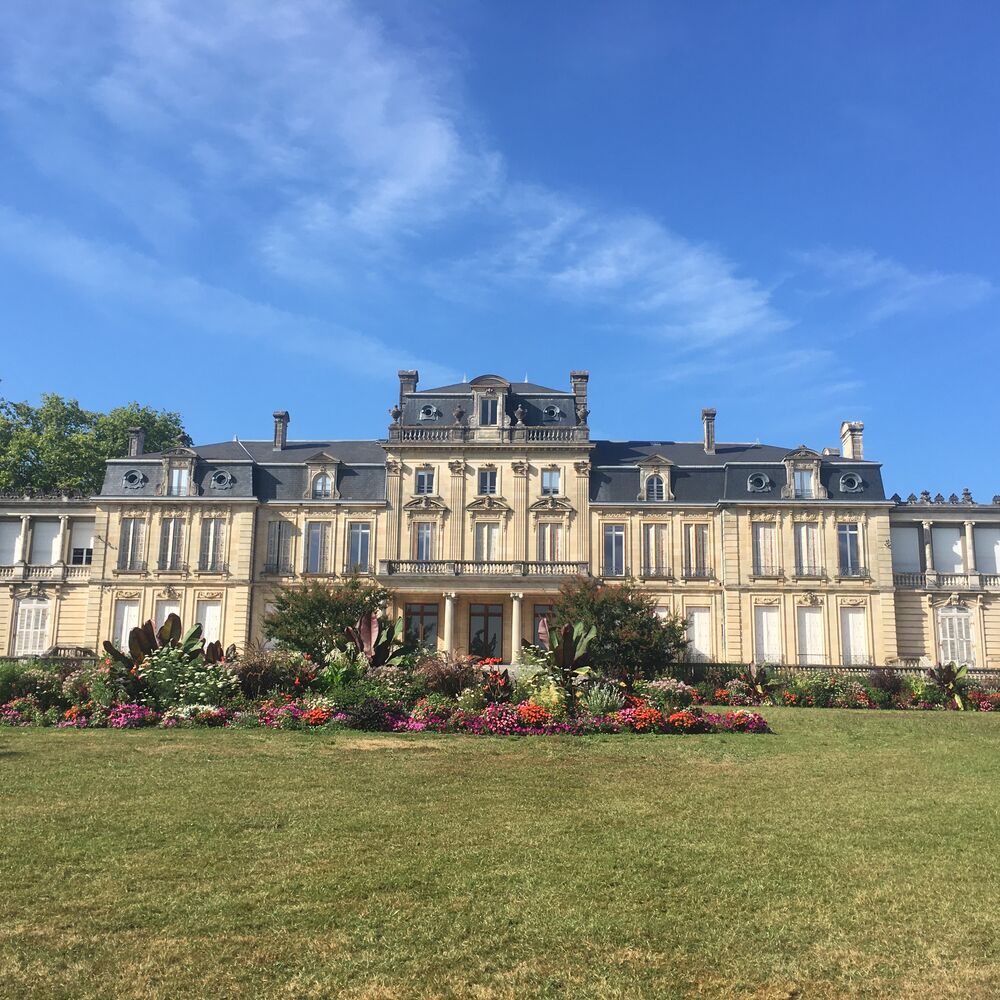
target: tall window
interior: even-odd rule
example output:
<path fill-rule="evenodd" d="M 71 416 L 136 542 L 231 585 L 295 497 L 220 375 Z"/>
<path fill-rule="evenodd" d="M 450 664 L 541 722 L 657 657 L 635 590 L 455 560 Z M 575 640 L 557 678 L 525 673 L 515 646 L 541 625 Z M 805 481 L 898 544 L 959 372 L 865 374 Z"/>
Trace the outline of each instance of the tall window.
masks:
<path fill-rule="evenodd" d="M 198 600 L 196 604 L 196 621 L 202 625 L 202 633 L 206 642 L 210 643 L 221 639 L 221 625 L 222 611 L 221 600 Z"/>
<path fill-rule="evenodd" d="M 434 469 L 421 469 L 416 471 L 415 482 L 415 492 L 419 495 L 432 495 L 434 492 Z"/>
<path fill-rule="evenodd" d="M 144 518 L 123 518 L 121 522 L 119 541 L 118 569 L 128 571 L 139 571 L 145 568 L 142 558 L 143 554 L 144 530 Z"/>
<path fill-rule="evenodd" d="M 651 577 L 664 577 L 668 575 L 668 534 L 669 528 L 667 524 L 652 523 L 643 525 L 643 575 Z"/>
<path fill-rule="evenodd" d="M 0 519 L 0 566 L 11 566 L 15 564 L 20 534 L 20 521 L 13 519 Z"/>
<path fill-rule="evenodd" d="M 686 523 L 684 527 L 684 576 L 690 578 L 708 578 L 711 574 L 708 556 L 708 525 L 704 523 Z"/>
<path fill-rule="evenodd" d="M 154 611 L 154 621 L 157 628 L 163 625 L 170 614 L 175 614 L 180 616 L 180 604 L 179 600 L 172 599 L 156 600 Z"/>
<path fill-rule="evenodd" d="M 185 467 L 175 467 L 170 468 L 169 472 L 168 489 L 168 494 L 172 496 L 185 496 L 189 494 L 189 470 Z"/>
<path fill-rule="evenodd" d="M 177 571 L 183 569 L 183 533 L 184 523 L 182 518 L 178 517 L 163 518 L 161 525 L 161 530 L 158 568 L 162 571 Z"/>
<path fill-rule="evenodd" d="M 942 664 L 952 663 L 973 668 L 976 666 L 975 646 L 972 633 L 972 616 L 968 608 L 960 606 L 946 606 L 939 610 L 937 623 L 938 627 L 939 659 Z"/>
<path fill-rule="evenodd" d="M 541 492 L 543 496 L 552 495 L 558 495 L 560 491 L 560 469 L 543 469 L 541 475 Z"/>
<path fill-rule="evenodd" d="M 407 639 L 429 649 L 437 649 L 439 616 L 437 604 L 407 604 L 405 607 L 404 619 L 405 623 L 405 634 Z"/>
<path fill-rule="evenodd" d="M 625 529 L 623 524 L 603 524 L 603 576 L 625 576 Z"/>
<path fill-rule="evenodd" d="M 502 635 L 503 625 L 502 606 L 498 604 L 471 604 L 469 613 L 470 629 L 469 652 L 474 656 L 485 658 L 503 658 L 503 640 Z"/>
<path fill-rule="evenodd" d="M 316 499 L 329 499 L 332 495 L 332 480 L 330 476 L 322 472 L 313 479 L 312 497 Z"/>
<path fill-rule="evenodd" d="M 840 622 L 842 661 L 844 665 L 855 666 L 867 665 L 871 662 L 868 645 L 867 615 L 865 607 L 840 607 Z"/>
<path fill-rule="evenodd" d="M 474 530 L 475 558 L 478 562 L 493 561 L 499 559 L 499 524 L 494 521 L 476 522 Z"/>
<path fill-rule="evenodd" d="M 777 529 L 774 522 L 765 522 L 761 521 L 752 523 L 753 567 L 754 575 L 773 577 L 780 574 L 777 552 Z"/>
<path fill-rule="evenodd" d="M 797 607 L 796 612 L 798 663 L 805 666 L 823 664 L 826 659 L 824 652 L 823 611 L 822 607 L 802 605 Z"/>
<path fill-rule="evenodd" d="M 273 520 L 268 522 L 267 549 L 265 564 L 265 572 L 289 574 L 293 572 L 292 559 L 293 525 L 289 522 L 282 520 Z"/>
<path fill-rule="evenodd" d="M 496 398 L 484 397 L 480 401 L 480 425 L 487 426 L 492 426 L 498 424 L 498 401 Z"/>
<path fill-rule="evenodd" d="M 126 649 L 129 635 L 132 629 L 138 627 L 139 621 L 139 601 L 134 599 L 116 600 L 114 608 L 112 635 L 112 641 L 119 649 Z"/>
<path fill-rule="evenodd" d="M 711 648 L 710 607 L 692 607 L 687 609 L 687 622 L 686 637 L 688 641 L 687 654 L 687 660 L 695 662 L 708 662 L 711 658 Z"/>
<path fill-rule="evenodd" d="M 329 524 L 325 522 L 308 522 L 306 526 L 305 554 L 306 558 L 305 572 L 315 574 L 327 573 L 327 558 L 329 531 Z"/>
<path fill-rule="evenodd" d="M 780 614 L 778 606 L 755 605 L 754 610 L 755 646 L 755 660 L 759 663 L 781 664 L 782 660 L 780 626 Z"/>
<path fill-rule="evenodd" d="M 33 656 L 42 654 L 50 644 L 48 640 L 49 602 L 42 598 L 28 598 L 18 601 L 14 643 L 14 656 Z"/>
<path fill-rule="evenodd" d="M 434 544 L 435 526 L 433 522 L 417 522 L 414 526 L 414 559 L 418 561 L 431 561 L 434 557 Z"/>
<path fill-rule="evenodd" d="M 795 542 L 796 575 L 810 577 L 820 576 L 818 541 L 819 537 L 817 524 L 810 522 L 796 522 L 793 529 Z"/>
<path fill-rule="evenodd" d="M 839 562 L 839 572 L 841 577 L 859 577 L 863 575 L 860 544 L 860 529 L 858 523 L 840 523 L 837 527 Z"/>
<path fill-rule="evenodd" d="M 813 470 L 809 469 L 795 469 L 793 475 L 794 492 L 795 498 L 802 499 L 813 499 L 815 494 L 814 487 L 814 477 Z"/>
<path fill-rule="evenodd" d="M 199 570 L 203 572 L 221 572 L 223 568 L 223 556 L 224 518 L 207 518 L 202 520 L 199 556 Z"/>
<path fill-rule="evenodd" d="M 480 469 L 478 475 L 478 491 L 480 495 L 495 495 L 497 492 L 497 473 L 496 469 Z"/>
<path fill-rule="evenodd" d="M 60 545 L 60 525 L 58 521 L 33 519 L 31 526 L 31 543 L 28 564 L 35 565 L 53 565 L 61 559 Z"/>
<path fill-rule="evenodd" d="M 665 486 L 663 477 L 657 474 L 649 476 L 646 481 L 645 495 L 648 501 L 663 501 L 665 498 Z"/>
<path fill-rule="evenodd" d="M 563 547 L 562 540 L 563 524 L 555 522 L 539 522 L 537 529 L 537 558 L 539 562 L 546 562 L 559 561 L 563 559 Z"/>
<path fill-rule="evenodd" d="M 551 626 L 553 620 L 554 606 L 550 604 L 535 604 L 533 608 L 533 640 L 536 644 L 548 646 L 542 642 L 540 630 L 543 619 Z"/>
<path fill-rule="evenodd" d="M 72 523 L 70 535 L 70 564 L 77 566 L 92 565 L 95 521 L 76 520 Z"/>
<path fill-rule="evenodd" d="M 347 568 L 348 572 L 354 572 L 365 573 L 369 571 L 370 547 L 370 538 L 371 530 L 369 522 L 349 522 L 348 527 L 348 563 Z"/>

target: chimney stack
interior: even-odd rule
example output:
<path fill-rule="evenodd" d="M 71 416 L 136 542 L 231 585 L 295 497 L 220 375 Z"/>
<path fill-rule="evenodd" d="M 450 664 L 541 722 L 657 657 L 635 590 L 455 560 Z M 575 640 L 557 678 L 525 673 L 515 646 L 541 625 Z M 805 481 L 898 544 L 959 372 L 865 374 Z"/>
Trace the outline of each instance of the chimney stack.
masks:
<path fill-rule="evenodd" d="M 589 371 L 570 371 L 571 385 L 575 400 L 578 422 L 586 425 L 589 413 L 587 392 L 588 392 Z"/>
<path fill-rule="evenodd" d="M 400 392 L 399 405 L 402 410 L 403 407 L 405 394 L 415 392 L 418 384 L 419 374 L 417 370 L 399 370 L 398 374 L 400 385 Z"/>
<path fill-rule="evenodd" d="M 286 447 L 287 439 L 288 425 L 290 421 L 289 413 L 286 411 L 274 411 L 273 415 L 274 419 L 274 430 L 273 451 L 281 451 Z"/>
<path fill-rule="evenodd" d="M 703 432 L 704 450 L 706 454 L 714 455 L 716 450 L 715 427 L 715 420 L 717 412 L 715 408 L 706 408 L 701 411 L 703 423 Z"/>
<path fill-rule="evenodd" d="M 859 421 L 851 422 L 846 421 L 841 423 L 840 434 L 842 455 L 847 458 L 858 460 L 863 460 L 864 456 L 863 449 L 863 437 L 864 423 Z"/>
<path fill-rule="evenodd" d="M 128 429 L 128 448 L 127 453 L 128 457 L 135 457 L 142 456 L 144 452 L 144 448 L 145 430 L 141 427 L 133 427 Z"/>

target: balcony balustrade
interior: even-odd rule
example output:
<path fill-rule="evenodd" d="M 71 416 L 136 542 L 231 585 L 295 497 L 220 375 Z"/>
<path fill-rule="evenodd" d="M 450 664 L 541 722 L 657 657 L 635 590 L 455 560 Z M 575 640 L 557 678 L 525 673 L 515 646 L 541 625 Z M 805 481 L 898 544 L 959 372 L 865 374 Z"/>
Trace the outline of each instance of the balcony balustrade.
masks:
<path fill-rule="evenodd" d="M 923 589 L 930 590 L 1000 590 L 1000 575 L 994 574 L 963 573 L 913 572 L 897 572 L 893 574 L 895 586 L 900 589 L 915 590 Z"/>
<path fill-rule="evenodd" d="M 555 577 L 587 574 L 590 568 L 586 562 L 566 561 L 537 562 L 510 560 L 475 561 L 471 560 L 381 560 L 379 566 L 379 576 L 403 575 L 444 577 L 449 576 L 549 577 Z"/>
<path fill-rule="evenodd" d="M 710 580 L 714 578 L 714 572 L 712 568 L 707 566 L 702 565 L 700 566 L 685 566 L 683 573 L 683 578 L 687 580 Z"/>
<path fill-rule="evenodd" d="M 471 442 L 506 443 L 570 443 L 585 442 L 589 440 L 589 428 L 585 426 L 567 427 L 502 427 L 494 426 L 472 427 L 410 427 L 390 426 L 388 439 L 392 443 L 447 444 Z"/>
<path fill-rule="evenodd" d="M 783 570 L 780 566 L 762 563 L 755 563 L 751 574 L 755 577 L 773 579 L 783 578 Z"/>

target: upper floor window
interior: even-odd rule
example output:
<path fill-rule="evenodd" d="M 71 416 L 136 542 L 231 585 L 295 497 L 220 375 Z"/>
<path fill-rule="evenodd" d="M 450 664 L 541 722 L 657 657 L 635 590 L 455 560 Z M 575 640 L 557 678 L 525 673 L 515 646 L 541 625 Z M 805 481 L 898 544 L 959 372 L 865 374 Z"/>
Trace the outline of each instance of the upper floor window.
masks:
<path fill-rule="evenodd" d="M 668 525 L 659 523 L 648 523 L 643 525 L 643 575 L 648 576 L 661 577 L 667 575 L 668 569 L 668 546 L 669 530 Z"/>
<path fill-rule="evenodd" d="M 189 469 L 182 467 L 171 467 L 169 474 L 169 484 L 168 493 L 172 496 L 184 496 L 188 495 L 189 489 Z"/>
<path fill-rule="evenodd" d="M 348 561 L 347 568 L 349 572 L 365 573 L 369 571 L 371 526 L 369 522 L 350 522 L 348 526 Z"/>
<path fill-rule="evenodd" d="M 289 522 L 281 520 L 273 520 L 268 522 L 267 531 L 267 547 L 265 563 L 265 572 L 288 574 L 292 572 L 292 547 L 294 526 Z"/>
<path fill-rule="evenodd" d="M 31 543 L 28 562 L 32 565 L 53 565 L 61 560 L 61 543 L 60 522 L 53 520 L 41 520 L 33 519 L 31 525 Z"/>
<path fill-rule="evenodd" d="M 753 575 L 771 577 L 779 575 L 777 544 L 777 532 L 775 523 L 761 521 L 752 523 Z"/>
<path fill-rule="evenodd" d="M 434 548 L 435 524 L 431 522 L 419 522 L 414 525 L 414 560 L 424 562 L 431 561 L 434 556 Z"/>
<path fill-rule="evenodd" d="M 143 556 L 143 547 L 145 522 L 143 518 L 127 517 L 121 520 L 119 540 L 118 569 L 135 571 L 144 569 Z"/>
<path fill-rule="evenodd" d="M 316 476 L 313 481 L 312 496 L 315 499 L 324 499 L 332 497 L 332 478 L 327 474 L 323 473 Z"/>
<path fill-rule="evenodd" d="M 541 492 L 543 496 L 556 495 L 560 493 L 560 469 L 544 469 L 541 474 Z"/>
<path fill-rule="evenodd" d="M 707 578 L 711 576 L 711 569 L 709 563 L 709 539 L 707 523 L 686 523 L 683 528 L 684 548 L 684 576 L 690 578 Z"/>
<path fill-rule="evenodd" d="M 645 493 L 647 501 L 663 501 L 665 498 L 665 487 L 663 477 L 657 474 L 649 476 L 646 481 L 646 486 Z"/>
<path fill-rule="evenodd" d="M 415 492 L 419 495 L 430 495 L 434 493 L 434 469 L 421 469 L 416 471 L 415 482 Z"/>
<path fill-rule="evenodd" d="M 793 529 L 795 548 L 796 574 L 800 576 L 821 576 L 819 554 L 819 533 L 817 525 L 812 522 L 795 522 Z"/>
<path fill-rule="evenodd" d="M 563 559 L 562 531 L 562 524 L 557 522 L 539 522 L 537 529 L 537 557 L 539 562 L 546 562 L 559 561 Z"/>
<path fill-rule="evenodd" d="M 814 475 L 812 469 L 796 469 L 794 472 L 794 496 L 798 499 L 811 499 L 815 497 L 814 480 Z"/>
<path fill-rule="evenodd" d="M 497 425 L 498 421 L 498 402 L 497 398 L 485 397 L 480 400 L 479 419 L 480 425 L 487 426 Z"/>
<path fill-rule="evenodd" d="M 306 526 L 305 551 L 305 573 L 320 574 L 327 572 L 327 552 L 328 546 L 329 524 L 325 522 L 308 522 Z"/>
<path fill-rule="evenodd" d="M 183 564 L 183 545 L 184 521 L 180 516 L 162 519 L 158 567 L 160 570 L 175 571 L 185 568 Z"/>
<path fill-rule="evenodd" d="M 220 572 L 223 568 L 223 542 L 224 518 L 204 518 L 202 524 L 199 557 L 199 570 L 203 572 Z"/>
<path fill-rule="evenodd" d="M 478 491 L 480 495 L 495 495 L 497 492 L 497 471 L 494 469 L 480 469 L 478 476 Z"/>
<path fill-rule="evenodd" d="M 499 556 L 499 524 L 495 522 L 480 522 L 475 525 L 474 539 L 475 543 L 475 559 L 480 562 L 497 560 Z"/>
<path fill-rule="evenodd" d="M 842 577 L 858 577 L 864 574 L 861 557 L 860 530 L 858 523 L 840 523 L 837 527 L 839 563 L 839 572 Z"/>
<path fill-rule="evenodd" d="M 625 529 L 623 524 L 604 524 L 603 529 L 603 576 L 625 576 Z"/>

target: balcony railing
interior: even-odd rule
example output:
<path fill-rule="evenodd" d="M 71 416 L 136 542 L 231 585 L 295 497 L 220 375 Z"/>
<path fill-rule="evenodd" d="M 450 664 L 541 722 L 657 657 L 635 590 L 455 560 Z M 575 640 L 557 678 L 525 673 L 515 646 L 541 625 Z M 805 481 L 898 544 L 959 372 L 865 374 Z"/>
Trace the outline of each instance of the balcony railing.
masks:
<path fill-rule="evenodd" d="M 188 564 L 179 560 L 171 560 L 160 560 L 156 563 L 158 572 L 186 573 L 188 569 Z"/>
<path fill-rule="evenodd" d="M 707 566 L 686 566 L 683 571 L 683 575 L 684 579 L 693 580 L 709 580 L 714 578 L 714 572 L 712 568 Z"/>
<path fill-rule="evenodd" d="M 117 569 L 118 573 L 144 573 L 146 570 L 146 563 L 142 560 L 124 560 L 118 562 Z"/>
<path fill-rule="evenodd" d="M 228 574 L 228 564 L 218 560 L 213 561 L 199 562 L 198 567 L 198 573 L 219 574 L 221 575 Z"/>
<path fill-rule="evenodd" d="M 410 427 L 390 426 L 389 431 L 389 441 L 393 443 L 413 443 L 446 444 L 467 442 L 518 443 L 566 443 L 585 442 L 589 440 L 589 428 L 585 426 L 567 427 L 504 427 L 494 426 L 472 427 Z"/>
<path fill-rule="evenodd" d="M 268 562 L 263 566 L 263 573 L 277 575 L 293 575 L 293 570 L 291 564 Z"/>
<path fill-rule="evenodd" d="M 783 577 L 783 570 L 779 566 L 762 563 L 755 563 L 751 574 L 756 577 L 766 578 L 770 578 L 774 579 Z"/>
<path fill-rule="evenodd" d="M 915 572 L 895 572 L 893 576 L 895 586 L 900 589 L 957 590 L 1000 590 L 1000 574 Z"/>
<path fill-rule="evenodd" d="M 63 567 L 52 565 L 27 565 L 24 578 L 27 580 L 50 580 L 61 578 Z"/>
<path fill-rule="evenodd" d="M 84 580 L 89 579 L 91 567 L 89 565 L 83 566 L 67 566 L 62 564 L 44 565 L 46 566 L 22 564 L 0 566 L 0 580 L 30 581 L 63 580 Z"/>
<path fill-rule="evenodd" d="M 819 579 L 825 577 L 825 571 L 823 567 L 815 565 L 801 565 L 796 566 L 795 577 L 806 579 Z"/>
<path fill-rule="evenodd" d="M 859 566 L 853 566 L 845 567 L 841 566 L 838 571 L 839 578 L 844 579 L 864 579 L 869 577 L 869 572 L 867 567 Z"/>
<path fill-rule="evenodd" d="M 512 560 L 492 560 L 484 561 L 462 560 L 381 560 L 379 566 L 379 575 L 454 576 L 554 577 L 587 574 L 589 569 L 587 562 L 563 561 L 536 562 Z"/>
<path fill-rule="evenodd" d="M 646 579 L 659 580 L 667 580 L 672 579 L 672 574 L 669 567 L 662 566 L 643 566 L 641 570 L 641 576 Z"/>

